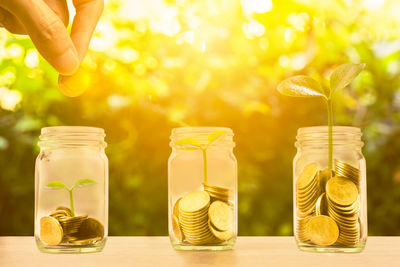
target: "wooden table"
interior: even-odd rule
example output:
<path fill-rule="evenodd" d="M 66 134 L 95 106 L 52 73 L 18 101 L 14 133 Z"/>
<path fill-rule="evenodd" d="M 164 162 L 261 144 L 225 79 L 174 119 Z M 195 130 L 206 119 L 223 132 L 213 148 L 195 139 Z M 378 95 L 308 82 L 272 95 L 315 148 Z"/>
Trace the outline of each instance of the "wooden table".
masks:
<path fill-rule="evenodd" d="M 330 254 L 303 252 L 297 250 L 293 237 L 239 237 L 234 249 L 229 251 L 212 252 L 208 251 L 176 251 L 171 247 L 168 237 L 110 237 L 103 252 L 87 254 L 46 254 L 38 251 L 33 237 L 0 237 L 0 267 L 17 266 L 52 266 L 59 267 L 66 266 L 70 267 L 85 266 L 247 266 L 320 266 L 324 267 L 333 266 L 337 267 L 352 266 L 377 266 L 381 267 L 400 266 L 400 237 L 369 237 L 366 248 L 363 253 L 351 254 Z"/>

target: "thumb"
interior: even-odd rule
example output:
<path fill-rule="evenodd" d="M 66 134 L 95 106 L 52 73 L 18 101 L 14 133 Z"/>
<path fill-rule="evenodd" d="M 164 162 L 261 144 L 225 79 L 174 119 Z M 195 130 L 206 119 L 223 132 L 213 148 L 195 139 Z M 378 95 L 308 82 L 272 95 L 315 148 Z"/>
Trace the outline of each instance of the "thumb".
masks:
<path fill-rule="evenodd" d="M 20 0 L 14 0 L 12 1 L 5 1 L 7 4 L 6 9 L 17 17 L 24 26 L 28 35 L 29 35 L 36 47 L 41 54 L 58 72 L 65 75 L 69 75 L 75 72 L 79 66 L 80 62 L 77 52 L 65 26 L 59 18 L 43 0 L 34 0 L 30 1 Z"/>

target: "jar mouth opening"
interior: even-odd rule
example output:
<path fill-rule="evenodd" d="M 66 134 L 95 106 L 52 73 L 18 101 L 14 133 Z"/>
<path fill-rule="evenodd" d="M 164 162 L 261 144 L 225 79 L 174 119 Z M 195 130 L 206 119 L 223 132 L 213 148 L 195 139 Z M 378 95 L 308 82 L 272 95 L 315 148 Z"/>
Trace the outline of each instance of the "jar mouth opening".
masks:
<path fill-rule="evenodd" d="M 309 127 L 303 127 L 298 129 L 298 136 L 302 134 L 307 134 L 324 133 L 328 133 L 329 126 L 311 126 Z M 351 134 L 358 134 L 362 135 L 361 129 L 359 127 L 349 126 L 333 126 L 332 129 L 333 134 L 338 133 L 338 134 L 342 133 Z"/>
<path fill-rule="evenodd" d="M 54 126 L 50 127 L 45 127 L 41 129 L 41 133 L 38 144 L 40 146 L 95 146 L 106 147 L 106 143 L 104 140 L 105 134 L 104 129 L 95 127 L 85 126 Z"/>
<path fill-rule="evenodd" d="M 53 126 L 49 127 L 45 127 L 41 129 L 41 135 L 52 134 L 103 134 L 105 137 L 104 129 L 96 127 L 86 126 Z"/>
<path fill-rule="evenodd" d="M 173 136 L 175 134 L 193 134 L 210 133 L 217 130 L 223 130 L 227 132 L 228 134 L 232 134 L 233 136 L 233 130 L 227 127 L 223 127 L 205 126 L 191 126 L 189 127 L 181 127 L 173 128 L 171 132 L 171 136 Z"/>
<path fill-rule="evenodd" d="M 328 126 L 313 126 L 311 127 L 307 127 L 299 128 L 297 132 L 295 147 L 327 147 L 329 142 Z M 332 144 L 335 146 L 353 146 L 361 148 L 364 144 L 361 139 L 362 135 L 362 132 L 360 128 L 351 126 L 333 126 L 332 131 Z"/>

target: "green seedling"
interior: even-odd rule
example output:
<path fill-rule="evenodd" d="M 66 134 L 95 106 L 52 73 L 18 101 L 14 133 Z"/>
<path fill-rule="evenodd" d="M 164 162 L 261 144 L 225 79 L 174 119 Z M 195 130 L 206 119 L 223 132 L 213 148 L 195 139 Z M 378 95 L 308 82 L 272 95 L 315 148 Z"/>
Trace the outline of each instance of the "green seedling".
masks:
<path fill-rule="evenodd" d="M 73 216 L 75 216 L 74 208 L 73 195 L 72 193 L 75 188 L 80 188 L 95 184 L 97 183 L 96 181 L 89 179 L 80 179 L 76 181 L 74 185 L 70 188 L 62 182 L 58 181 L 53 181 L 49 183 L 45 186 L 45 188 L 53 190 L 65 189 L 66 190 L 69 192 L 70 203 L 70 207 L 72 215 Z"/>
<path fill-rule="evenodd" d="M 202 151 L 203 159 L 203 183 L 206 184 L 207 182 L 207 150 L 210 145 L 215 143 L 221 140 L 227 133 L 227 131 L 223 130 L 217 130 L 210 133 L 207 138 L 207 144 L 203 145 L 196 139 L 192 137 L 185 137 L 175 142 L 176 148 L 180 150 L 200 150 Z"/>
<path fill-rule="evenodd" d="M 329 86 L 324 88 L 320 83 L 308 76 L 300 75 L 291 77 L 281 82 L 277 88 L 280 93 L 287 96 L 298 97 L 321 97 L 325 100 L 327 105 L 328 119 L 328 165 L 331 170 L 333 165 L 332 159 L 333 153 L 333 146 L 332 135 L 333 121 L 332 100 L 335 93 L 350 84 L 359 74 L 364 68 L 365 64 L 346 63 L 339 66 L 332 73 L 329 80 Z"/>

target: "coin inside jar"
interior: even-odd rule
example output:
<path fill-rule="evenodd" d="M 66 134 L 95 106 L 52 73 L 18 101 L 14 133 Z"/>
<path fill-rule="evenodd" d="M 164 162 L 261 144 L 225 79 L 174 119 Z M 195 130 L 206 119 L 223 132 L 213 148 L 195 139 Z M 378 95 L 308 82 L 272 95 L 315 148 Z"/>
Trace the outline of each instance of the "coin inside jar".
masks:
<path fill-rule="evenodd" d="M 89 217 L 82 222 L 80 227 L 79 229 L 78 236 L 80 240 L 84 239 L 103 238 L 104 234 L 104 226 L 97 219 Z"/>
<path fill-rule="evenodd" d="M 40 238 L 42 241 L 48 245 L 57 245 L 62 241 L 63 237 L 63 229 L 58 220 L 52 217 L 48 216 L 45 216 L 40 219 Z"/>
<path fill-rule="evenodd" d="M 326 187 L 326 192 L 328 199 L 332 201 L 338 205 L 345 206 L 351 205 L 357 200 L 358 194 L 358 190 L 355 184 L 351 181 L 347 179 L 340 177 L 334 177 L 327 182 Z"/>
<path fill-rule="evenodd" d="M 319 245 L 324 246 L 328 246 L 334 244 L 337 240 L 339 236 L 339 229 L 336 223 L 333 219 L 328 216 L 321 215 L 313 217 L 308 221 L 307 226 L 307 235 L 313 243 Z"/>
<path fill-rule="evenodd" d="M 299 175 L 296 182 L 297 187 L 299 190 L 307 188 L 307 186 L 308 186 L 313 183 L 316 176 L 319 170 L 319 167 L 317 163 L 311 163 L 307 165 L 306 165 L 303 170 Z"/>
<path fill-rule="evenodd" d="M 220 201 L 215 201 L 210 205 L 209 212 L 208 212 L 211 224 L 218 230 L 221 231 L 227 231 L 232 229 L 233 225 L 233 212 L 231 208 L 224 202 Z"/>
<path fill-rule="evenodd" d="M 210 197 L 208 193 L 204 191 L 197 190 L 189 193 L 184 196 L 179 203 L 179 208 L 180 212 L 193 213 L 197 212 L 200 210 L 204 209 L 209 205 L 210 201 Z"/>

